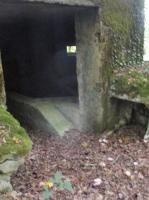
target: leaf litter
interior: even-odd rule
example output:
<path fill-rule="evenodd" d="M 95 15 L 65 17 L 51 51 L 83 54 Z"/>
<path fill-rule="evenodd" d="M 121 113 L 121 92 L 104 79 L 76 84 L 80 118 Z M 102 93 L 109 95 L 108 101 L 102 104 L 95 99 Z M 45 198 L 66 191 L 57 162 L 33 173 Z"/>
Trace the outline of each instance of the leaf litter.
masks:
<path fill-rule="evenodd" d="M 28 131 L 33 142 L 33 147 L 32 151 L 26 159 L 25 164 L 19 168 L 19 170 L 11 178 L 14 189 L 19 193 L 18 200 L 42 200 L 41 196 L 42 190 L 41 183 L 46 181 L 55 174 L 56 171 L 61 171 L 65 177 L 70 180 L 74 190 L 73 194 L 66 191 L 56 191 L 52 200 L 121 200 L 149 200 L 149 143 L 144 143 L 142 134 L 146 131 L 140 127 L 131 126 L 122 128 L 115 133 L 107 135 L 107 138 L 103 135 L 85 134 L 81 133 L 76 130 L 71 130 L 65 137 L 51 136 L 49 134 L 38 131 L 32 131 L 30 128 Z"/>

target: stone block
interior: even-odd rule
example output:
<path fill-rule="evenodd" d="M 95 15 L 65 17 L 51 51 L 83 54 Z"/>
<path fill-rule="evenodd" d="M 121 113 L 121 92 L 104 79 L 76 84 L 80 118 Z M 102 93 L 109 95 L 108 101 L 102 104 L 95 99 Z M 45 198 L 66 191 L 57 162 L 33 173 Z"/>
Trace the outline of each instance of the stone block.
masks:
<path fill-rule="evenodd" d="M 12 191 L 12 187 L 10 182 L 9 181 L 1 180 L 0 181 L 0 193 L 12 192 L 10 191 Z"/>
<path fill-rule="evenodd" d="M 21 159 L 17 160 L 8 160 L 3 163 L 0 164 L 0 173 L 5 174 L 11 173 L 15 172 L 18 168 L 18 167 L 24 163 L 24 159 Z"/>

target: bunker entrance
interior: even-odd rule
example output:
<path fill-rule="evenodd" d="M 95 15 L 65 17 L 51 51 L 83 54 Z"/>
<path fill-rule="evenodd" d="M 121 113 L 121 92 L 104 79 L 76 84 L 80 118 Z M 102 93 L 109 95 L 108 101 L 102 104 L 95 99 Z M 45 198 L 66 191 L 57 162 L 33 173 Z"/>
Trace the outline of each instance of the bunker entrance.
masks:
<path fill-rule="evenodd" d="M 34 8 L 29 7 L 29 10 L 23 10 L 19 20 L 14 21 L 12 27 L 11 25 L 12 31 L 9 26 L 9 28 L 13 33 L 13 37 L 9 38 L 9 41 L 2 51 L 2 57 L 4 69 L 4 73 L 6 85 L 6 92 L 15 92 L 26 96 L 39 98 L 44 97 L 67 97 L 69 96 L 78 97 L 78 91 L 76 69 L 76 52 L 71 50 L 76 47 L 75 30 L 75 9 L 57 7 L 47 8 Z"/>
<path fill-rule="evenodd" d="M 94 22 L 96 19 L 96 15 L 95 8 L 91 8 L 59 5 L 60 6 L 36 3 L 25 3 L 23 4 L 11 4 L 5 9 L 8 14 L 0 21 L 0 25 L 3 31 L 0 40 L 2 60 L 8 109 L 20 122 L 31 125 L 33 128 L 37 128 L 51 132 L 55 132 L 62 134 L 69 129 L 80 126 L 80 113 L 82 113 L 82 120 L 86 119 L 86 110 L 83 105 L 87 105 L 86 101 L 89 100 L 87 90 L 85 95 L 85 89 L 90 82 L 93 76 L 88 73 L 92 67 L 96 66 L 94 56 L 96 57 L 94 46 L 91 41 L 96 42 L 94 39 Z M 88 34 L 88 29 L 89 24 L 93 27 Z M 92 51 L 90 58 L 87 56 Z M 89 97 L 91 96 L 89 92 Z"/>

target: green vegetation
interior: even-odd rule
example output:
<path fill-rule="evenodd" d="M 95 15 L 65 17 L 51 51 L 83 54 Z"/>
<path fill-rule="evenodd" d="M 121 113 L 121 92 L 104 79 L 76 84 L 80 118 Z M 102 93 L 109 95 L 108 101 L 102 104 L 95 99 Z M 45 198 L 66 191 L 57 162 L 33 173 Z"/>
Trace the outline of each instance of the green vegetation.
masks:
<path fill-rule="evenodd" d="M 140 24 L 142 19 L 141 12 L 139 13 L 136 9 L 136 8 L 140 8 L 140 12 L 143 8 L 143 6 L 140 2 L 139 4 L 139 0 L 107 0 L 103 0 L 101 1 L 102 7 L 102 20 L 105 26 L 106 25 L 111 31 L 111 65 L 115 68 L 123 67 L 135 64 L 140 64 L 143 60 L 143 39 L 144 33 L 143 26 L 140 29 Z M 139 22 L 138 24 L 138 20 L 139 18 Z M 143 25 L 143 21 L 142 24 Z"/>
<path fill-rule="evenodd" d="M 45 200 L 49 200 L 47 199 L 52 198 L 53 194 L 52 190 L 66 190 L 72 193 L 73 193 L 73 189 L 71 184 L 70 181 L 65 180 L 65 179 L 61 172 L 57 171 L 59 172 L 54 173 L 56 174 L 46 182 L 44 183 L 42 183 L 44 190 L 42 194 L 42 195 L 44 199 Z"/>
<path fill-rule="evenodd" d="M 103 8 L 103 19 L 106 25 L 111 27 L 114 32 L 118 33 L 123 34 L 124 37 L 128 37 L 131 29 L 133 25 L 133 19 L 132 15 L 133 9 L 133 1 L 131 1 L 125 0 L 127 1 L 121 0 L 113 0 L 115 1 L 107 0 L 102 0 Z"/>
<path fill-rule="evenodd" d="M 113 78 L 112 85 L 112 92 L 113 92 L 118 95 L 123 95 L 125 94 L 132 98 L 137 98 L 137 97 L 149 100 L 149 74 L 146 69 L 146 71 L 145 71 L 141 68 L 126 68 L 124 71 L 124 69 L 120 71 L 120 70 L 115 73 Z"/>
<path fill-rule="evenodd" d="M 0 107 L 0 160 L 4 159 L 2 158 L 8 155 L 17 156 L 23 156 L 27 154 L 31 149 L 32 145 L 31 141 L 25 130 L 20 126 L 19 122 L 15 119 L 13 117 L 9 112 L 7 112 L 4 108 Z"/>

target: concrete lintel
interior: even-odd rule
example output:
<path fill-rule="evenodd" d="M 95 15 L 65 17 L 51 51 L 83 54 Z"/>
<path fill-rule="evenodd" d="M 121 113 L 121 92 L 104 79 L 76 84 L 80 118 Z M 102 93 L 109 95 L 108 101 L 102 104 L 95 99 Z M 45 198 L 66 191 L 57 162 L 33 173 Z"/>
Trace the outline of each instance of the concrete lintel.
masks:
<path fill-rule="evenodd" d="M 91 7 L 95 7 L 95 4 L 89 0 L 25 0 L 23 1 L 30 2 L 40 2 L 52 4 L 66 5 L 75 6 L 82 6 Z"/>
<path fill-rule="evenodd" d="M 44 3 L 54 5 L 70 6 L 86 7 L 97 7 L 98 5 L 91 0 L 1 0 L 0 4 L 1 3 L 11 3 L 9 4 L 16 3 Z"/>

